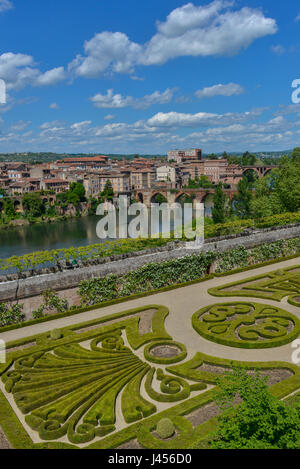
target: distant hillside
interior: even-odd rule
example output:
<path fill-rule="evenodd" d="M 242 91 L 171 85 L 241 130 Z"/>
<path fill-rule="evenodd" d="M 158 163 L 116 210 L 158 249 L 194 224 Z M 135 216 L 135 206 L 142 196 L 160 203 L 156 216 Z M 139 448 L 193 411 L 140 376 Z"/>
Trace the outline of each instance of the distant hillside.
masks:
<path fill-rule="evenodd" d="M 95 156 L 101 154 L 109 156 L 112 159 L 133 159 L 134 157 L 153 158 L 166 158 L 166 155 L 156 154 L 114 154 L 102 153 L 101 151 L 97 153 L 68 153 L 36 152 L 12 153 L 0 153 L 0 162 L 7 161 L 20 161 L 34 164 L 47 162 L 64 159 L 68 157 L 80 157 Z M 283 151 L 254 152 L 253 153 L 258 159 L 263 158 L 263 159 L 270 158 L 279 158 L 285 155 L 290 155 L 293 150 L 287 150 Z M 235 157 L 240 157 L 244 154 L 241 152 L 229 152 L 227 153 Z M 215 157 L 219 158 L 223 156 L 223 153 L 215 153 Z M 208 154 L 203 153 L 204 159 Z"/>
<path fill-rule="evenodd" d="M 82 153 L 61 153 L 63 154 L 48 152 L 41 152 L 37 153 L 29 152 L 22 153 L 0 153 L 0 162 L 9 161 L 20 161 L 29 163 L 34 164 L 47 162 L 64 159 L 68 157 L 80 157 L 95 156 L 101 154 L 109 156 L 112 159 L 120 159 L 124 158 L 128 159 L 132 159 L 137 156 L 145 158 L 154 158 L 152 157 L 161 158 L 165 158 L 167 155 L 144 155 L 130 154 L 126 155 L 120 154 L 109 154 L 100 152 L 96 153 L 88 153 L 90 154 Z"/>

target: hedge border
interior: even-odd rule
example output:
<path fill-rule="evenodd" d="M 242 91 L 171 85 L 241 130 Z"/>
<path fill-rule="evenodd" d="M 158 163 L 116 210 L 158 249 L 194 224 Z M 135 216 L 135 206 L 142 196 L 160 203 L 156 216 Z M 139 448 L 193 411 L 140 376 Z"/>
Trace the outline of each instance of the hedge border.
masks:
<path fill-rule="evenodd" d="M 114 433 L 88 445 L 83 449 L 115 449 L 120 445 L 137 438 L 142 447 L 162 449 L 188 449 L 197 441 L 205 439 L 217 427 L 217 419 L 213 418 L 194 428 L 184 416 L 214 400 L 216 387 L 186 400 L 152 416 L 147 417 L 141 422 L 137 422 L 118 432 Z M 179 374 L 177 368 L 185 366 L 193 362 L 189 369 L 194 369 L 197 364 L 201 365 L 203 361 L 208 363 L 230 367 L 238 364 L 243 367 L 253 369 L 257 368 L 262 369 L 289 369 L 294 375 L 270 387 L 271 393 L 279 398 L 288 396 L 300 387 L 300 370 L 298 366 L 283 362 L 241 362 L 209 356 L 198 352 L 193 359 L 185 364 L 172 366 L 172 374 Z M 0 392 L 0 408 L 0 423 L 11 443 L 14 448 L 25 448 L 23 442 L 26 441 L 26 448 L 35 449 L 75 449 L 79 448 L 71 444 L 51 441 L 42 443 L 34 444 L 21 424 L 3 394 Z M 181 430 L 180 435 L 173 439 L 166 441 L 155 438 L 151 432 L 155 430 L 158 421 L 164 417 L 171 418 L 177 428 Z M 214 375 L 216 379 L 220 375 Z"/>
<path fill-rule="evenodd" d="M 42 352 L 46 352 L 60 346 L 74 343 L 78 343 L 88 339 L 99 338 L 99 332 L 104 337 L 111 333 L 125 329 L 127 334 L 132 334 L 131 340 L 133 348 L 144 344 L 150 341 L 155 341 L 164 338 L 165 341 L 173 339 L 166 332 L 164 325 L 165 318 L 170 313 L 167 307 L 159 305 L 147 305 L 93 320 L 84 322 L 70 326 L 61 329 L 62 337 L 55 340 L 49 338 L 48 332 L 32 336 L 28 338 L 8 343 L 9 347 L 21 345 L 25 342 L 31 342 L 35 340 L 37 344 L 27 349 L 16 351 L 8 352 L 8 362 L 0 368 L 0 376 L 2 376 L 15 360 Z M 0 390 L 0 423 L 11 444 L 16 448 L 56 448 L 56 442 L 45 442 L 36 446 L 30 438 L 11 407 L 4 394 Z M 157 309 L 151 321 L 155 324 L 152 328 L 153 332 L 144 335 L 141 340 L 137 340 L 137 335 L 139 318 L 129 317 L 150 309 Z M 86 437 L 71 431 L 72 440 L 70 444 L 57 442 L 58 447 L 75 448 L 72 444 L 75 443 L 74 437 L 77 443 L 85 443 L 84 438 Z M 74 330 L 90 326 L 91 325 L 100 325 L 97 329 L 88 331 L 75 335 Z M 112 319 L 120 319 L 120 321 L 113 324 L 104 325 Z M 55 432 L 53 430 L 53 436 L 48 436 L 46 431 L 44 436 L 46 440 L 54 438 Z M 144 362 L 143 367 L 150 369 L 149 365 Z M 38 422 L 32 422 L 35 427 Z M 58 434 L 57 439 L 61 436 Z"/>
<path fill-rule="evenodd" d="M 185 419 L 184 416 L 201 407 L 213 401 L 217 387 L 207 391 L 174 406 L 144 420 L 140 423 L 136 423 L 107 438 L 89 445 L 86 449 L 114 449 L 123 444 L 136 438 L 142 447 L 152 449 L 190 449 L 195 442 L 206 438 L 217 428 L 217 418 L 212 418 L 200 425 L 191 429 L 190 422 Z M 232 364 L 239 364 L 246 368 L 275 369 L 287 369 L 295 374 L 287 379 L 270 387 L 271 393 L 281 399 L 296 390 L 300 388 L 300 370 L 298 366 L 283 362 L 247 362 L 233 361 L 226 359 L 222 359 L 198 353 L 209 362 L 213 364 L 226 364 L 228 368 Z M 178 428 L 178 419 L 182 419 L 184 430 L 178 437 L 165 442 L 154 437 L 151 432 L 155 430 L 157 422 L 164 417 L 171 418 Z M 215 378 L 220 377 L 217 374 Z M 175 374 L 173 369 L 172 373 Z"/>
<path fill-rule="evenodd" d="M 288 344 L 300 336 L 300 320 L 293 314 L 278 307 L 279 314 L 287 312 L 294 324 L 294 330 L 282 338 L 276 338 L 266 339 L 266 342 L 260 341 L 251 342 L 246 340 L 239 340 L 237 339 L 233 340 L 225 336 L 221 337 L 208 333 L 199 326 L 199 315 L 204 312 L 215 306 L 235 306 L 239 305 L 252 306 L 256 309 L 256 307 L 261 307 L 272 308 L 272 306 L 261 303 L 239 302 L 224 303 L 218 303 L 204 307 L 194 313 L 192 317 L 192 325 L 194 329 L 199 335 L 212 342 L 230 347 L 248 349 L 262 349 L 279 347 Z"/>
<path fill-rule="evenodd" d="M 281 302 L 283 298 L 287 296 L 297 296 L 297 294 L 292 293 L 291 295 L 287 292 L 284 296 L 278 292 L 270 292 L 273 296 L 268 296 L 267 294 L 259 293 L 259 289 L 256 294 L 254 287 L 252 291 L 250 290 L 246 290 L 242 291 L 243 284 L 266 278 L 267 277 L 276 272 L 276 269 L 265 274 L 261 274 L 254 276 L 246 278 L 243 281 L 239 280 L 221 285 L 217 287 L 209 288 L 208 291 L 209 294 L 215 297 L 240 297 L 257 298 L 267 300 L 271 300 Z M 294 269 L 299 268 L 300 265 L 295 265 L 292 267 L 282 268 L 287 274 Z M 234 287 L 240 285 L 241 285 L 241 290 L 223 291 L 226 288 Z M 295 302 L 291 302 L 288 300 L 289 303 L 296 306 L 300 306 Z"/>
<path fill-rule="evenodd" d="M 170 342 L 164 341 L 159 341 L 157 342 L 148 344 L 145 348 L 144 351 L 144 355 L 145 359 L 153 363 L 166 365 L 176 363 L 185 359 L 187 355 L 187 350 L 184 344 L 174 341 Z M 152 349 L 158 346 L 164 346 L 162 345 L 176 346 L 181 351 L 177 356 L 168 358 L 162 357 L 157 357 L 152 355 L 151 352 Z"/>
<path fill-rule="evenodd" d="M 136 329 L 138 325 L 139 318 L 130 317 L 151 309 L 158 310 L 154 314 L 155 331 L 144 335 L 144 339 L 138 346 L 154 340 L 165 340 L 172 339 L 166 331 L 164 325 L 164 319 L 169 315 L 169 310 L 166 306 L 154 304 L 149 304 L 115 313 L 98 318 L 78 323 L 60 328 L 63 337 L 57 340 L 55 346 L 63 345 L 67 343 L 78 342 L 79 335 L 74 334 L 75 331 L 93 326 L 99 325 L 99 328 L 107 327 L 108 332 L 115 329 L 115 324 L 105 325 L 105 323 L 113 320 L 120 319 L 118 328 L 126 328 L 126 331 L 129 335 L 133 349 L 136 343 Z M 7 362 L 10 366 L 9 361 L 32 353 L 29 351 L 34 348 L 33 353 L 38 353 L 40 351 L 46 351 L 53 348 L 53 341 L 49 340 L 49 331 L 8 342 L 6 343 L 7 353 Z M 88 339 L 93 337 L 99 335 L 99 329 L 89 331 L 83 331 L 79 333 Z M 36 345 L 26 349 L 9 352 L 9 349 L 25 345 L 32 342 L 36 342 Z M 0 375 L 3 369 L 0 364 Z"/>

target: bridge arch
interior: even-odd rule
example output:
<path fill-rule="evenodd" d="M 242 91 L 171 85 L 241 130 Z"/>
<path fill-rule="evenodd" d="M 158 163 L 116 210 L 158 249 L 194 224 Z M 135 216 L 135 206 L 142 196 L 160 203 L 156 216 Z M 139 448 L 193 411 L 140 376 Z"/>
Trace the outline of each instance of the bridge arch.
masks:
<path fill-rule="evenodd" d="M 263 176 L 264 177 L 269 174 L 271 173 L 272 169 L 273 168 L 268 168 L 264 171 Z"/>
<path fill-rule="evenodd" d="M 243 177 L 247 177 L 247 178 L 249 182 L 253 182 L 259 178 L 260 176 L 260 171 L 256 168 L 246 168 L 243 172 Z"/>
<path fill-rule="evenodd" d="M 185 203 L 193 203 L 194 197 L 195 199 L 195 194 L 189 194 L 185 192 L 182 192 L 176 196 L 175 201 L 176 203 L 180 203 L 182 205 Z"/>
<path fill-rule="evenodd" d="M 144 197 L 143 193 L 139 192 L 137 194 L 137 198 L 138 202 L 143 203 L 144 201 Z"/>
<path fill-rule="evenodd" d="M 208 217 L 212 217 L 212 209 L 214 206 L 214 201 L 213 203 L 214 195 L 213 193 L 207 193 L 202 199 L 201 201 L 204 205 L 204 215 Z"/>
<path fill-rule="evenodd" d="M 151 199 L 151 203 L 165 203 L 167 202 L 167 198 L 163 193 L 159 192 L 156 192 L 152 194 Z"/>

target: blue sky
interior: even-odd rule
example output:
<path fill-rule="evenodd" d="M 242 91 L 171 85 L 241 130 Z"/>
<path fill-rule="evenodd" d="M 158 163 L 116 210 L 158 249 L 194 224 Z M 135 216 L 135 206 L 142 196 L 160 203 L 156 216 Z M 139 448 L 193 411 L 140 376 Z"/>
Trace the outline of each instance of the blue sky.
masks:
<path fill-rule="evenodd" d="M 0 104 L 0 152 L 31 151 L 122 153 L 164 153 L 173 148 L 200 147 L 206 152 L 233 151 L 283 150 L 300 145 L 300 104 L 294 104 L 291 99 L 293 80 L 300 79 L 300 5 L 298 1 L 276 2 L 272 0 L 221 0 L 188 2 L 171 0 L 145 2 L 136 0 L 42 0 L 0 0 L 0 79 L 6 83 L 6 103 Z"/>

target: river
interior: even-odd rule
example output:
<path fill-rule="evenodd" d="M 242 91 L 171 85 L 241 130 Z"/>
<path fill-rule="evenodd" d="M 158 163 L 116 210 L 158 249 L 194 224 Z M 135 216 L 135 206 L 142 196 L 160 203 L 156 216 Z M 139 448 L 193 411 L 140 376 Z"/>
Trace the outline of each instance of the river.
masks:
<path fill-rule="evenodd" d="M 44 223 L 4 228 L 0 229 L 0 258 L 7 258 L 15 255 L 19 256 L 36 251 L 82 246 L 92 244 L 99 243 L 100 241 L 96 233 L 96 225 L 99 220 L 99 216 L 88 216 L 86 217 L 77 218 L 51 223 Z"/>
<path fill-rule="evenodd" d="M 97 223 L 101 218 L 95 215 L 89 216 L 50 223 L 43 223 L 4 228 L 0 229 L 0 258 L 4 259 L 13 256 L 20 256 L 37 251 L 76 247 L 100 243 L 101 239 L 97 237 L 96 230 Z M 168 231 L 162 227 L 162 220 L 160 219 L 156 226 L 151 228 L 153 233 L 166 232 Z M 170 229 L 174 229 L 174 222 L 172 218 Z M 128 216 L 128 224 L 135 216 Z M 117 216 L 117 228 L 119 218 Z"/>

